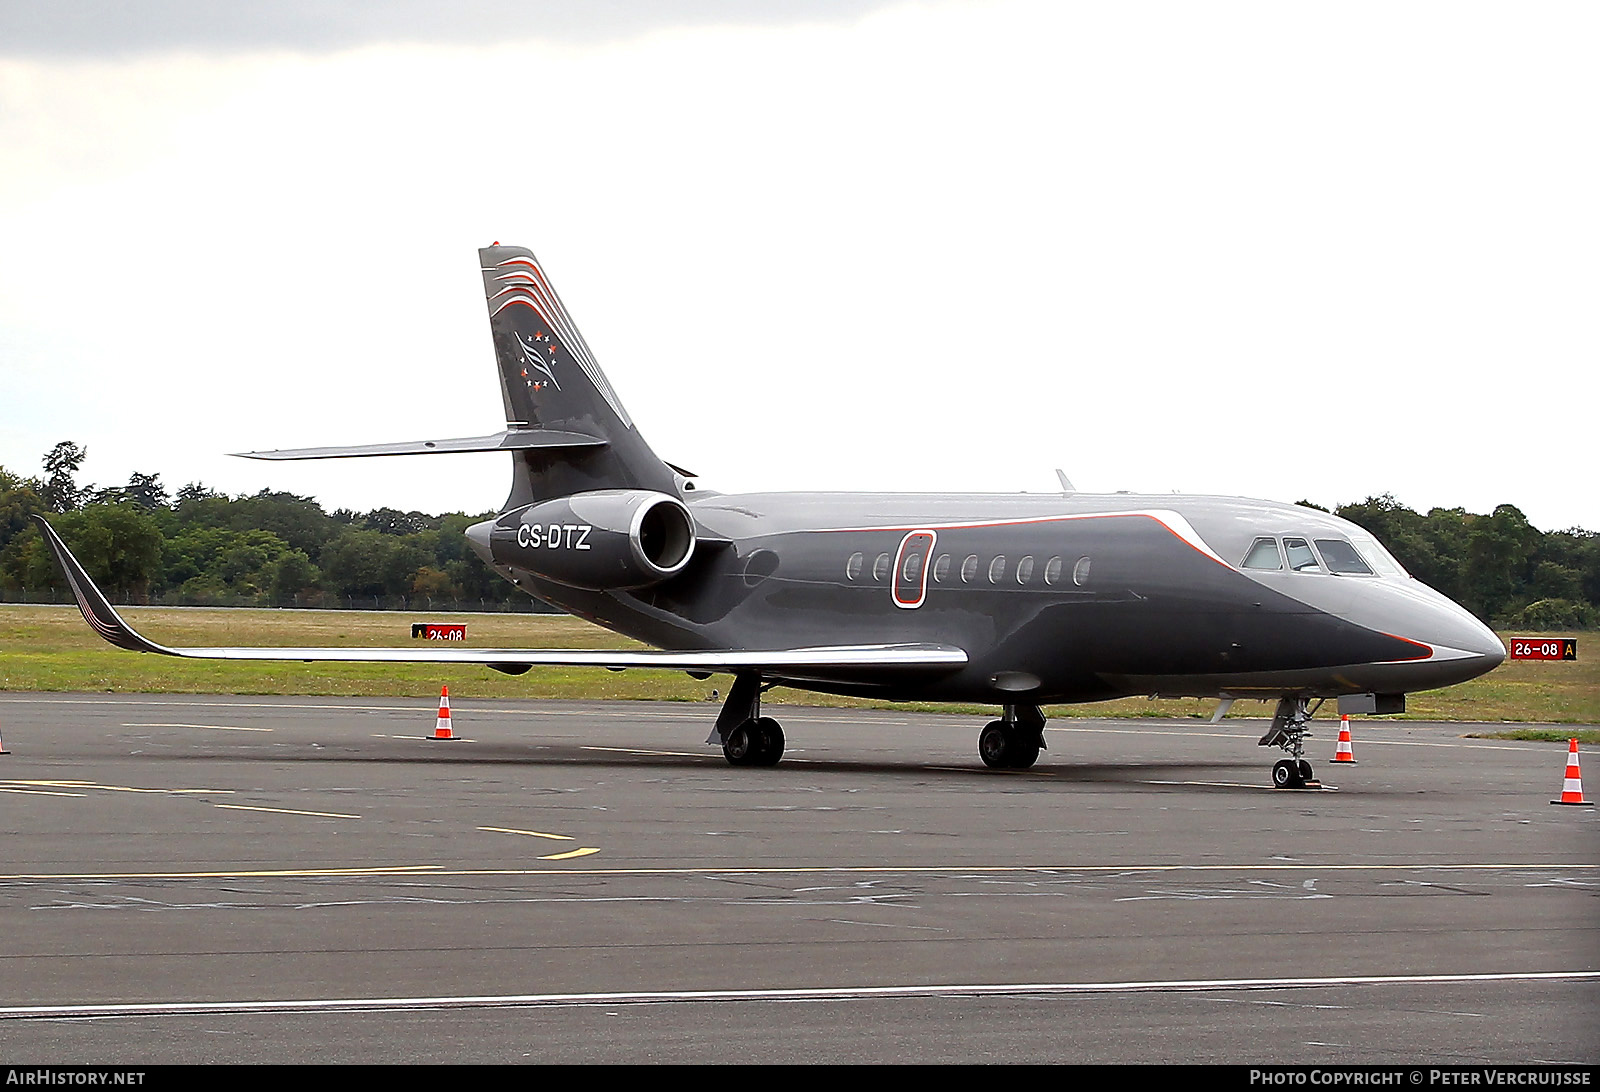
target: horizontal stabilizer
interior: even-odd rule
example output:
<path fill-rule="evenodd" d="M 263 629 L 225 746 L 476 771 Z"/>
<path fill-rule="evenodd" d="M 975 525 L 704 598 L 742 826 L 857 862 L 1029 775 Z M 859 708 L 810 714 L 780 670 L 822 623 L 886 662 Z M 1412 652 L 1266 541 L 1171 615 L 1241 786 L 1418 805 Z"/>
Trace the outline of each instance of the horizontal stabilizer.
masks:
<path fill-rule="evenodd" d="M 103 639 L 123 649 L 188 658 L 269 661 L 415 663 L 481 665 L 514 674 L 538 665 L 590 666 L 614 669 L 643 668 L 709 672 L 754 671 L 780 675 L 857 668 L 955 669 L 967 664 L 966 652 L 953 646 L 911 643 L 789 648 L 768 650 L 628 650 L 413 648 L 167 647 L 142 636 L 120 617 L 50 525 L 41 517 L 35 517 L 68 581 L 85 620 Z"/>
<path fill-rule="evenodd" d="M 366 445 L 320 447 L 234 453 L 240 457 L 264 460 L 298 460 L 405 455 L 505 451 L 546 448 L 589 448 L 606 446 L 607 440 L 578 432 L 543 429 L 513 429 L 482 436 Z"/>

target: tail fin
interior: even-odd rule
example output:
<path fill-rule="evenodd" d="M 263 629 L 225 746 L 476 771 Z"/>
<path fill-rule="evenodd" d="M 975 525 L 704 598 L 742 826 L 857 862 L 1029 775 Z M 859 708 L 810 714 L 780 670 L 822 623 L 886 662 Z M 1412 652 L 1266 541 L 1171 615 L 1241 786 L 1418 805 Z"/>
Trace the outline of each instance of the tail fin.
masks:
<path fill-rule="evenodd" d="M 509 431 L 534 430 L 581 433 L 605 440 L 604 446 L 555 449 L 542 447 L 514 451 L 514 478 L 507 509 L 547 498 L 600 488 L 642 488 L 677 493 L 674 474 L 645 443 L 534 255 L 525 248 L 495 245 L 478 251 Z"/>

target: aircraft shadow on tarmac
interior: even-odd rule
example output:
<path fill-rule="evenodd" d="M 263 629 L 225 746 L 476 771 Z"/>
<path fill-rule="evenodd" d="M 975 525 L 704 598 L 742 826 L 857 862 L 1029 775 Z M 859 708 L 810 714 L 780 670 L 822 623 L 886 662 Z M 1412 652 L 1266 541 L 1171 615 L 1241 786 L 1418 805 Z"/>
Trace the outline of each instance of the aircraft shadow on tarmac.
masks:
<path fill-rule="evenodd" d="M 792 756 L 781 766 L 755 771 L 729 768 L 718 751 L 708 747 L 704 755 L 664 753 L 645 749 L 634 751 L 568 743 L 515 745 L 465 742 L 439 743 L 418 739 L 430 749 L 413 754 L 377 753 L 354 744 L 332 743 L 277 745 L 270 751 L 188 751 L 172 754 L 144 753 L 134 757 L 151 762 L 342 763 L 377 766 L 440 766 L 458 770 L 482 767 L 633 769 L 712 773 L 736 782 L 756 778 L 760 784 L 778 787 L 821 774 L 922 780 L 931 777 L 990 781 L 998 791 L 1016 791 L 1026 785 L 1043 790 L 1054 784 L 1115 784 L 1133 788 L 1166 790 L 1180 786 L 1189 791 L 1230 792 L 1270 790 L 1257 763 L 1248 761 L 1116 762 L 1041 764 L 1029 770 L 1012 771 L 987 769 L 975 755 L 969 767 L 961 764 L 869 761 Z"/>

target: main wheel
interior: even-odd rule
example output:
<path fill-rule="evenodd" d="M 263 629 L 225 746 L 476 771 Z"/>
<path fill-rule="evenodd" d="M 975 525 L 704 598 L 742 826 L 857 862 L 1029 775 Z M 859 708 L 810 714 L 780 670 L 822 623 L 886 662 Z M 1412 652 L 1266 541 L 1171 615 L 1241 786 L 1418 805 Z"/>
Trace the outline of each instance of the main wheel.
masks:
<path fill-rule="evenodd" d="M 1272 777 L 1275 788 L 1300 788 L 1303 782 L 1297 764 L 1293 761 L 1285 759 L 1276 763 L 1272 770 Z"/>
<path fill-rule="evenodd" d="M 763 717 L 754 723 L 754 733 L 759 741 L 753 765 L 770 766 L 776 765 L 783 755 L 785 743 L 784 735 L 780 725 L 775 719 Z"/>
<path fill-rule="evenodd" d="M 724 756 L 730 764 L 736 766 L 756 765 L 760 749 L 761 735 L 755 728 L 755 722 L 747 722 L 739 725 L 729 732 L 723 743 Z"/>
<path fill-rule="evenodd" d="M 1315 779 L 1313 770 L 1311 764 L 1307 761 L 1302 759 L 1297 762 L 1297 772 L 1301 786 L 1309 783 Z"/>
<path fill-rule="evenodd" d="M 1002 721 L 994 721 L 987 725 L 980 734 L 978 745 L 979 754 L 986 766 L 993 768 L 1009 768 L 1011 764 L 1011 741 Z"/>

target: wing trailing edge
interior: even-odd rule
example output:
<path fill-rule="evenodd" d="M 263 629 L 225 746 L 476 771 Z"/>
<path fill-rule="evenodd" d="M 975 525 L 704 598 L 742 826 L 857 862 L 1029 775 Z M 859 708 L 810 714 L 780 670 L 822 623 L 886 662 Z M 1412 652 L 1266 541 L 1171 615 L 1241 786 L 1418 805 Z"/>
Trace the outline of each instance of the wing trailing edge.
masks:
<path fill-rule="evenodd" d="M 62 569 L 86 622 L 105 640 L 122 649 L 186 658 L 267 661 L 413 663 L 481 665 L 516 674 L 535 666 L 587 666 L 614 669 L 642 668 L 710 672 L 753 671 L 772 673 L 882 668 L 952 670 L 967 664 L 967 653 L 956 647 L 932 644 L 871 644 L 762 650 L 615 650 L 423 648 L 169 647 L 147 639 L 122 619 L 49 523 L 36 515 L 48 545 Z"/>

